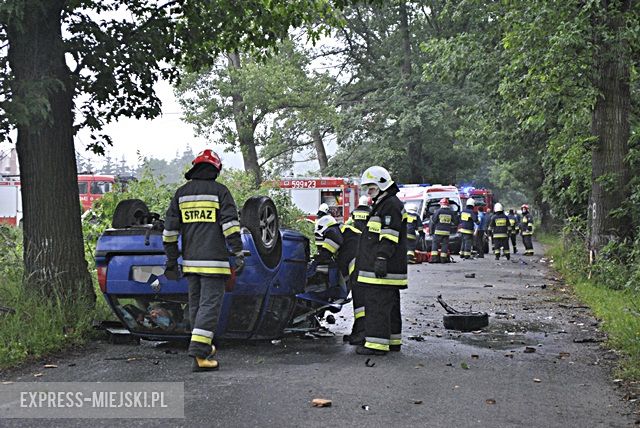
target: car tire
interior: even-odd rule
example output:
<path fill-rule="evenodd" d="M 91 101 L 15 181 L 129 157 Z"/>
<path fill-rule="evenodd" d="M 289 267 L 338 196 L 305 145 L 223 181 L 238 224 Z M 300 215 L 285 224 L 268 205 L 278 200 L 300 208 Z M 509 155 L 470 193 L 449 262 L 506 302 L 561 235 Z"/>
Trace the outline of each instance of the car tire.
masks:
<path fill-rule="evenodd" d="M 483 312 L 479 312 L 475 313 L 444 314 L 443 318 L 443 322 L 445 329 L 464 331 L 472 331 L 479 330 L 487 326 L 488 326 L 488 314 Z"/>
<path fill-rule="evenodd" d="M 128 199 L 122 201 L 117 205 L 112 218 L 112 227 L 118 229 L 141 225 L 145 224 L 150 214 L 148 207 L 142 200 L 136 199 Z"/>
<path fill-rule="evenodd" d="M 252 236 L 257 250 L 264 264 L 269 268 L 275 268 L 281 260 L 282 244 L 279 228 L 279 221 L 275 204 L 271 199 L 265 196 L 256 196 L 248 199 L 243 206 L 240 217 L 240 221 L 242 226 L 248 229 Z"/>

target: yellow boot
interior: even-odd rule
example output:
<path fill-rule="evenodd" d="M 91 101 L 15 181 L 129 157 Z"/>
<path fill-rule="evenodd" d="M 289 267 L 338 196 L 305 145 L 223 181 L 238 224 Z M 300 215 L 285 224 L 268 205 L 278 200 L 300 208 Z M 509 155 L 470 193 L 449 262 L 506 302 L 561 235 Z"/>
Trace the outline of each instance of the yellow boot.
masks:
<path fill-rule="evenodd" d="M 218 361 L 214 359 L 210 358 L 205 358 L 195 357 L 192 369 L 193 372 L 210 371 L 214 371 L 218 370 L 219 366 Z"/>

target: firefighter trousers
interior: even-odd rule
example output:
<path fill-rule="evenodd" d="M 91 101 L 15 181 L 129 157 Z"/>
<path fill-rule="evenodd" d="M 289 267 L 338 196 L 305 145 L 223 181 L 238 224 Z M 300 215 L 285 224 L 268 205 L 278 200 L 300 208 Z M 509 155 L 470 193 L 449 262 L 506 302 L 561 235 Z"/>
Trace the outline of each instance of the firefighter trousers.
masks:
<path fill-rule="evenodd" d="M 527 255 L 532 255 L 534 254 L 533 250 L 532 235 L 522 235 L 523 244 L 525 248 L 525 250 L 524 254 Z"/>
<path fill-rule="evenodd" d="M 440 257 L 443 260 L 448 260 L 448 253 L 449 235 L 442 235 L 434 234 L 432 239 L 431 258 L 432 261 L 440 261 Z M 439 258 L 438 249 L 440 246 L 440 256 Z"/>
<path fill-rule="evenodd" d="M 389 345 L 401 345 L 402 341 L 401 337 L 402 325 L 400 306 L 400 290 L 393 286 L 383 285 L 385 286 L 365 286 L 365 295 L 367 315 L 365 319 L 365 347 L 376 350 L 389 351 Z"/>
<path fill-rule="evenodd" d="M 500 256 L 500 251 L 502 248 L 502 253 L 506 256 L 510 256 L 509 237 L 497 238 L 494 237 L 492 240 L 494 253 L 496 256 Z"/>
<path fill-rule="evenodd" d="M 195 357 L 205 358 L 211 354 L 212 346 L 212 341 L 217 325 L 221 310 L 225 289 L 226 278 L 222 277 L 211 277 L 194 274 L 186 275 L 189 288 L 189 309 L 192 331 L 190 344 L 188 350 L 188 356 Z"/>
<path fill-rule="evenodd" d="M 510 236 L 511 243 L 513 248 L 513 253 L 517 253 L 516 242 L 516 234 L 514 233 L 513 232 Z"/>
<path fill-rule="evenodd" d="M 416 261 L 415 260 L 415 253 L 417 246 L 417 240 L 414 235 L 414 238 L 408 238 L 407 241 L 407 257 L 410 262 Z"/>
<path fill-rule="evenodd" d="M 350 335 L 353 336 L 360 334 L 364 334 L 365 328 L 365 293 L 366 291 L 364 287 L 357 282 L 357 270 L 350 277 L 352 300 L 354 311 L 354 323 Z"/>
<path fill-rule="evenodd" d="M 480 258 L 484 258 L 484 241 L 485 231 L 480 229 L 478 229 L 475 236 L 474 242 L 475 250 L 477 251 L 479 259 Z"/>
<path fill-rule="evenodd" d="M 462 240 L 461 249 L 460 253 L 461 257 L 466 258 L 470 258 L 471 254 L 473 238 L 473 234 L 467 233 L 463 233 L 461 234 Z"/>

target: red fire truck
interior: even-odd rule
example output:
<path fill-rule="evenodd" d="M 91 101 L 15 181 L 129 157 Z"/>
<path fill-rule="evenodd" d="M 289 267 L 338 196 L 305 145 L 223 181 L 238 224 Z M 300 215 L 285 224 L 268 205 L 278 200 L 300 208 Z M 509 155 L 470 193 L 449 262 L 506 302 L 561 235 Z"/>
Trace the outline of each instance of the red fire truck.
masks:
<path fill-rule="evenodd" d="M 359 192 L 360 188 L 358 179 L 354 178 L 324 177 L 288 177 L 282 179 L 278 182 L 278 186 L 282 189 L 287 189 L 291 196 L 293 203 L 300 209 L 307 214 L 307 218 L 311 220 L 315 220 L 317 211 L 320 204 L 325 203 L 329 206 L 331 215 L 339 221 L 343 221 L 349 218 L 350 214 L 358 206 Z"/>
<path fill-rule="evenodd" d="M 474 199 L 475 203 L 475 210 L 481 209 L 483 211 L 489 210 L 493 210 L 494 200 L 493 194 L 491 190 L 487 189 L 480 189 L 474 188 L 469 191 L 469 196 Z"/>
<path fill-rule="evenodd" d="M 0 179 L 0 224 L 5 224 L 15 226 L 19 226 L 22 220 L 23 216 L 21 197 L 21 184 L 18 180 L 18 176 L 2 176 Z M 101 198 L 104 194 L 113 190 L 116 179 L 114 175 L 104 175 L 82 174 L 78 176 L 78 185 L 80 201 L 82 205 L 83 211 L 87 211 L 95 201 Z"/>
<path fill-rule="evenodd" d="M 14 226 L 19 226 L 23 218 L 20 188 L 20 183 L 15 176 L 4 176 L 0 178 L 0 224 L 4 224 Z"/>

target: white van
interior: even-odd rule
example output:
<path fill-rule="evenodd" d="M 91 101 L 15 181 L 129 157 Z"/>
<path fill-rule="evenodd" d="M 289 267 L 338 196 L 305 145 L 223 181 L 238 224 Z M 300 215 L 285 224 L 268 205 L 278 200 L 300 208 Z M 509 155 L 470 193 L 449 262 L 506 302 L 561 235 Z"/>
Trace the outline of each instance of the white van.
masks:
<path fill-rule="evenodd" d="M 423 226 L 425 234 L 425 242 L 418 246 L 423 250 L 430 251 L 431 247 L 431 239 L 429 231 L 429 222 L 433 213 L 439 208 L 439 203 L 442 198 L 447 198 L 453 211 L 460 212 L 463 208 L 458 188 L 454 186 L 436 184 L 432 185 L 426 184 L 406 184 L 400 186 L 400 191 L 397 196 L 406 205 L 410 203 L 416 204 L 421 217 L 423 221 Z M 451 231 L 449 242 L 449 246 L 452 253 L 459 253 L 460 245 L 460 236 L 457 229 Z"/>

